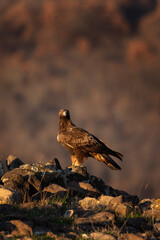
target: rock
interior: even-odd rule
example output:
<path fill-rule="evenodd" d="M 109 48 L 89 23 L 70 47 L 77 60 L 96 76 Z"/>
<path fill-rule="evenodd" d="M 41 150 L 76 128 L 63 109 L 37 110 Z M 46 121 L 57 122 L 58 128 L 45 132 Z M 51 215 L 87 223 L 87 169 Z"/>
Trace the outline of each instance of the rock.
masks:
<path fill-rule="evenodd" d="M 64 218 L 69 218 L 73 216 L 74 212 L 72 209 L 71 210 L 67 210 L 64 215 Z"/>
<path fill-rule="evenodd" d="M 20 174 L 21 172 L 24 176 L 25 175 L 27 174 L 26 170 L 18 169 L 16 168 L 4 174 L 2 178 L 2 182 L 4 183 L 4 186 L 13 190 L 16 190 L 20 194 L 22 199 L 25 201 L 31 197 L 29 196 L 31 196 L 37 192 L 37 190 L 27 181 L 25 181 L 24 177 Z M 29 171 L 28 175 L 30 173 Z"/>
<path fill-rule="evenodd" d="M 89 235 L 88 235 L 84 233 L 82 235 L 83 240 L 84 239 L 90 239 Z"/>
<path fill-rule="evenodd" d="M 12 180 L 13 182 L 17 182 L 19 185 L 23 185 L 25 180 L 24 180 L 22 175 L 17 172 L 18 173 L 14 173 L 14 170 L 13 172 L 11 171 L 9 172 L 7 172 L 7 173 L 3 175 L 2 180 L 3 184 L 6 185 L 7 185 L 9 181 L 11 184 Z"/>
<path fill-rule="evenodd" d="M 50 231 L 48 228 L 44 227 L 40 226 L 42 227 L 36 226 L 35 225 L 34 229 L 33 233 L 34 231 L 34 235 L 41 235 L 45 234 Z"/>
<path fill-rule="evenodd" d="M 109 234 L 107 234 L 100 232 L 94 232 L 90 234 L 91 239 L 98 240 L 102 239 L 105 240 L 115 240 L 117 239 L 113 236 Z"/>
<path fill-rule="evenodd" d="M 76 182 L 72 181 L 74 182 L 69 182 L 66 186 L 70 191 L 70 195 L 73 196 L 86 197 L 84 196 L 96 197 L 100 196 L 100 192 L 95 188 L 91 187 L 93 186 L 88 183 L 82 182 Z"/>
<path fill-rule="evenodd" d="M 150 230 L 151 228 L 151 227 L 148 223 L 148 222 L 145 218 L 141 217 L 136 217 L 138 218 L 132 218 L 128 220 L 127 219 L 126 225 L 131 227 L 140 231 Z"/>
<path fill-rule="evenodd" d="M 96 210 L 94 211 L 98 210 L 101 206 L 95 198 L 87 197 L 85 197 L 85 198 L 79 201 L 80 206 L 85 210 Z"/>
<path fill-rule="evenodd" d="M 113 224 L 115 220 L 115 215 L 110 212 L 99 212 L 101 213 L 94 214 L 86 218 L 85 217 L 83 218 L 79 218 L 75 219 L 74 223 L 76 224 L 74 225 L 87 225 L 85 224 L 93 225 L 91 224 L 104 226 L 106 225 L 109 226 L 107 225 L 111 225 Z"/>
<path fill-rule="evenodd" d="M 75 166 L 76 167 L 67 168 L 63 170 L 62 171 L 61 173 L 64 178 L 65 185 L 67 185 L 69 181 L 70 182 L 81 182 L 89 179 L 89 175 L 85 167 L 81 167 Z"/>
<path fill-rule="evenodd" d="M 101 195 L 98 200 L 100 201 L 98 202 L 102 205 L 108 207 L 106 206 L 110 206 L 109 205 L 114 198 L 115 197 L 109 196 Z"/>
<path fill-rule="evenodd" d="M 105 194 L 106 190 L 106 188 L 105 184 L 102 179 L 96 177 L 91 175 L 89 178 L 89 182 L 94 188 L 98 189 L 101 193 L 101 194 Z"/>
<path fill-rule="evenodd" d="M 0 180 L 1 178 L 4 174 L 5 173 L 3 165 L 1 161 L 0 162 Z"/>
<path fill-rule="evenodd" d="M 124 191 L 115 189 L 112 188 L 111 196 L 116 197 L 120 195 L 123 196 L 123 202 L 131 202 L 133 205 L 134 206 L 138 204 L 139 200 L 139 198 L 135 195 L 131 195 Z"/>
<path fill-rule="evenodd" d="M 138 234 L 128 233 L 126 234 L 121 234 L 118 238 L 118 240 L 144 240 L 146 239 L 142 237 L 137 235 Z"/>
<path fill-rule="evenodd" d="M 79 182 L 80 189 L 81 188 L 84 190 L 82 191 L 86 191 L 86 195 L 89 196 L 93 197 L 97 197 L 101 195 L 100 191 L 96 188 L 94 188 L 91 184 L 84 182 Z"/>
<path fill-rule="evenodd" d="M 22 166 L 20 166 L 20 169 L 24 169 L 29 170 L 35 172 L 41 172 L 39 171 L 45 172 L 45 168 L 46 169 L 44 164 L 38 163 L 33 163 L 31 164 L 25 164 Z M 49 171 L 49 169 L 46 170 Z"/>
<path fill-rule="evenodd" d="M 139 209 L 139 210 L 144 211 L 150 209 L 150 207 L 154 200 L 152 199 L 153 200 L 149 199 L 144 199 L 140 201 L 137 206 Z"/>
<path fill-rule="evenodd" d="M 33 235 L 32 226 L 31 228 L 30 224 L 24 222 L 19 220 L 11 220 L 10 223 L 17 228 L 11 231 L 13 232 L 11 234 L 15 236 L 29 236 L 29 237 Z"/>
<path fill-rule="evenodd" d="M 50 171 L 40 171 L 35 173 L 35 175 L 41 183 L 42 189 L 45 187 L 46 187 L 53 183 L 57 184 L 61 186 L 64 186 L 64 180 L 62 175 L 56 171 L 47 169 Z"/>
<path fill-rule="evenodd" d="M 53 184 L 49 185 L 50 186 L 44 188 L 43 191 L 45 193 L 51 193 L 51 195 L 55 196 L 59 196 L 60 198 L 64 198 L 64 196 L 68 195 L 68 191 L 67 189 L 60 186 L 56 184 Z"/>
<path fill-rule="evenodd" d="M 6 161 L 6 165 L 7 165 L 9 171 L 10 171 L 15 168 L 19 168 L 20 166 L 24 164 L 20 159 L 11 154 L 12 155 L 9 155 Z"/>
<path fill-rule="evenodd" d="M 111 212 L 115 212 L 115 214 L 120 216 L 122 217 L 127 215 L 132 212 L 133 209 L 132 206 L 126 203 L 122 203 L 122 196 L 117 197 L 113 198 L 115 197 L 106 196 L 102 195 L 98 200 L 87 197 L 82 200 L 79 201 L 79 203 L 83 209 L 87 210 L 92 210 L 97 211 L 105 209 L 111 211 Z"/>
<path fill-rule="evenodd" d="M 130 213 L 132 212 L 133 208 L 131 206 L 124 204 L 119 204 L 114 207 L 111 206 L 109 209 L 112 211 L 114 210 L 115 214 L 121 217 L 125 217 L 126 216 Z"/>
<path fill-rule="evenodd" d="M 55 159 L 51 159 L 50 161 L 45 164 L 46 168 L 49 168 L 51 170 L 62 170 L 61 166 L 57 158 L 53 158 Z"/>
<path fill-rule="evenodd" d="M 42 192 L 35 194 L 32 198 L 32 200 L 40 200 L 42 197 L 47 198 L 52 196 L 53 197 L 57 197 L 61 199 L 62 199 L 67 196 L 68 196 L 68 192 L 69 192 L 67 189 L 60 186 L 56 184 L 53 184 L 49 185 L 50 186 L 44 188 Z"/>
<path fill-rule="evenodd" d="M 155 210 L 157 209 L 151 209 L 144 211 L 142 215 L 142 217 L 150 219 L 152 222 L 154 221 L 158 221 L 156 222 L 160 221 L 160 210 L 159 209 Z"/>
<path fill-rule="evenodd" d="M 35 172 L 34 174 L 29 174 L 27 178 L 29 178 L 27 180 L 29 183 L 30 184 L 38 191 L 41 191 L 42 189 L 41 181 L 35 176 Z"/>
<path fill-rule="evenodd" d="M 3 217 L 3 218 L 8 215 L 13 214 L 17 214 L 17 208 L 11 204 L 0 204 L 0 212 Z"/>
<path fill-rule="evenodd" d="M 116 196 L 118 197 L 114 197 L 106 196 L 102 195 L 99 199 L 99 203 L 108 210 L 116 212 L 115 213 L 115 214 L 120 216 L 123 217 L 127 215 L 132 212 L 133 208 L 131 203 L 130 203 L 123 202 L 127 200 L 124 200 L 122 195 Z"/>
<path fill-rule="evenodd" d="M 21 195 L 16 191 L 8 188 L 4 186 L 0 186 L 0 204 L 8 203 L 19 202 L 22 200 L 21 197 Z"/>
<path fill-rule="evenodd" d="M 13 180 L 11 179 L 15 180 L 15 178 L 17 179 L 16 175 L 21 175 L 22 177 L 26 177 L 26 175 L 28 179 L 29 174 L 34 172 L 32 171 L 30 171 L 26 169 L 18 168 L 16 168 L 10 171 L 5 173 L 2 177 L 2 179 L 1 177 L 3 183 L 4 183 L 9 180 Z"/>

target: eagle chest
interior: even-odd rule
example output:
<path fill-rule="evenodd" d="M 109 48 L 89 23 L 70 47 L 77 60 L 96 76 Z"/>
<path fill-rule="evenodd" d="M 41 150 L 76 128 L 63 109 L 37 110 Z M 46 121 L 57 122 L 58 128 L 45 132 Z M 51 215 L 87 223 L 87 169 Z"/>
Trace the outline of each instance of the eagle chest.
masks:
<path fill-rule="evenodd" d="M 66 141 L 67 140 L 60 135 L 62 134 L 58 134 L 57 137 L 57 141 L 62 144 L 65 148 L 71 152 L 75 151 L 74 150 L 74 147 L 70 144 L 68 143 L 70 142 Z"/>

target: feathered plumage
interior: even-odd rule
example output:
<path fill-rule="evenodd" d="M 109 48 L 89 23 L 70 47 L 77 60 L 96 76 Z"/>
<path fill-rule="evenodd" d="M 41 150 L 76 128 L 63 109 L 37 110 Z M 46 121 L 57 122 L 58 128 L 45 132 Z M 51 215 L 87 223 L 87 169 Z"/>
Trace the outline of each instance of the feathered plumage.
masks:
<path fill-rule="evenodd" d="M 65 110 L 60 110 L 59 115 L 60 119 L 59 126 L 59 132 L 57 138 L 58 142 L 60 142 L 70 153 L 72 162 L 72 166 L 78 166 L 82 164 L 87 157 L 92 157 L 99 161 L 103 162 L 110 168 L 114 170 L 119 170 L 121 169 L 119 165 L 110 157 L 110 155 L 122 160 L 123 155 L 120 153 L 112 150 L 106 146 L 104 142 L 88 132 L 83 129 L 78 127 L 74 125 L 70 119 L 70 115 L 69 111 L 64 109 Z"/>

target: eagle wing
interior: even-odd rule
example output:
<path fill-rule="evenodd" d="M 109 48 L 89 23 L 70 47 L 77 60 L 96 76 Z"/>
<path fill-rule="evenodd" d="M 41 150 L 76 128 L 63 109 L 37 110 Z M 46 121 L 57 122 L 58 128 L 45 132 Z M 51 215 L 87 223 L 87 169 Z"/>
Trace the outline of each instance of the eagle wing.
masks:
<path fill-rule="evenodd" d="M 98 153 L 104 153 L 119 158 L 121 161 L 123 156 L 121 153 L 112 150 L 105 145 L 102 140 L 99 139 L 85 130 L 81 128 L 74 126 L 73 126 L 66 131 L 62 132 L 61 131 L 60 137 L 62 145 L 63 143 L 74 149 L 78 148 L 79 149 L 85 152 L 86 152 L 93 153 L 91 152 Z"/>
<path fill-rule="evenodd" d="M 62 144 L 65 144 L 74 149 L 76 149 L 77 148 L 82 150 L 83 151 L 88 151 L 86 152 L 92 151 L 96 151 L 96 152 L 101 150 L 102 146 L 96 137 L 94 137 L 94 136 L 83 129 L 79 128 L 75 126 L 74 126 L 66 131 L 62 131 L 59 135 L 60 141 Z"/>

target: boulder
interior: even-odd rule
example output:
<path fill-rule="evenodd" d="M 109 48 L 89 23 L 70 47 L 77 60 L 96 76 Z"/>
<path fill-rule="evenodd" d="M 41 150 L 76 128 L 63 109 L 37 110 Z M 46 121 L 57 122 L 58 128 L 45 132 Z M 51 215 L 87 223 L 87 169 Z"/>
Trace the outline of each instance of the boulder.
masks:
<path fill-rule="evenodd" d="M 10 222 L 13 226 L 14 228 L 11 233 L 12 235 L 17 236 L 27 236 L 29 237 L 33 235 L 32 227 L 30 226 L 33 224 L 29 223 L 26 223 L 20 220 L 11 220 Z"/>
<path fill-rule="evenodd" d="M 117 204 L 115 207 L 113 206 L 110 207 L 109 210 L 114 211 L 116 215 L 121 216 L 119 217 L 124 217 L 131 213 L 133 210 L 134 209 L 130 206 L 125 204 Z"/>
<path fill-rule="evenodd" d="M 144 211 L 150 209 L 151 204 L 154 202 L 154 199 L 145 199 L 141 200 L 138 204 L 137 207 L 140 211 Z"/>
<path fill-rule="evenodd" d="M 20 193 L 15 190 L 13 190 L 1 185 L 0 188 L 0 204 L 8 203 L 19 202 L 22 200 L 21 195 Z"/>
<path fill-rule="evenodd" d="M 45 164 L 46 168 L 49 168 L 51 170 L 62 170 L 62 168 L 57 158 L 53 158 L 55 159 L 52 159 L 48 162 Z"/>
<path fill-rule="evenodd" d="M 32 198 L 32 200 L 40 200 L 43 196 L 43 198 L 54 197 L 61 199 L 62 199 L 67 196 L 68 196 L 68 191 L 67 189 L 60 186 L 56 184 L 53 184 L 49 185 L 50 186 L 44 188 L 42 192 L 35 194 Z"/>
<path fill-rule="evenodd" d="M 37 178 L 41 183 L 42 190 L 45 186 L 46 187 L 53 183 L 57 184 L 61 186 L 64 186 L 64 180 L 62 175 L 60 175 L 62 174 L 56 171 L 47 169 L 50 171 L 40 171 L 35 173 L 35 175 Z"/>
<path fill-rule="evenodd" d="M 96 197 L 97 199 L 98 195 L 99 197 L 101 193 L 95 188 L 93 188 L 91 184 L 83 182 L 69 182 L 66 187 L 70 190 L 70 195 L 73 196 L 83 197 L 87 196 L 92 197 Z"/>
<path fill-rule="evenodd" d="M 37 192 L 37 191 L 34 187 L 34 186 L 29 183 L 29 182 L 25 180 L 25 176 L 29 176 L 30 172 L 30 170 L 28 173 L 28 170 L 16 168 L 4 174 L 1 179 L 5 187 L 10 188 L 8 189 L 16 190 L 20 194 L 22 199 L 25 201 L 31 197 L 29 196 L 31 196 Z"/>
<path fill-rule="evenodd" d="M 20 166 L 24 164 L 20 159 L 11 154 L 12 155 L 9 155 L 6 161 L 6 165 L 7 165 L 9 171 L 10 171 L 15 168 L 19 168 Z"/>
<path fill-rule="evenodd" d="M 150 226 L 148 222 L 145 218 L 141 217 L 136 217 L 138 218 L 132 218 L 128 220 L 127 219 L 126 225 L 133 228 L 139 230 L 137 231 L 142 231 L 142 232 L 146 230 L 151 230 L 151 224 Z"/>
<path fill-rule="evenodd" d="M 85 198 L 79 201 L 80 206 L 85 210 L 92 210 L 96 211 L 100 209 L 102 206 L 102 204 L 101 206 L 95 198 L 87 197 L 85 197 Z"/>
<path fill-rule="evenodd" d="M 158 221 L 156 222 L 160 221 L 160 210 L 158 209 L 149 209 L 145 211 L 144 211 L 142 215 L 144 218 L 148 218 L 149 219 L 153 222 L 154 221 Z"/>
<path fill-rule="evenodd" d="M 89 179 L 89 175 L 85 167 L 81 167 L 75 166 L 73 167 L 67 168 L 63 170 L 62 171 L 61 173 L 64 178 L 64 181 L 67 186 L 68 182 L 81 182 Z"/>
<path fill-rule="evenodd" d="M 118 238 L 118 240 L 144 240 L 147 238 L 142 238 L 144 237 L 137 235 L 139 234 L 130 233 L 126 233 L 128 234 L 121 234 Z"/>
<path fill-rule="evenodd" d="M 116 240 L 116 239 L 113 235 L 102 233 L 104 232 L 94 232 L 90 234 L 91 239 L 96 240 L 101 240 L 99 239 L 108 240 Z"/>
<path fill-rule="evenodd" d="M 115 220 L 115 217 L 113 213 L 109 212 L 105 212 L 107 211 L 103 212 L 100 212 L 92 215 L 86 218 L 87 217 L 79 218 L 75 219 L 74 224 L 77 225 L 92 225 L 92 223 L 95 227 L 95 225 L 102 226 L 106 226 L 106 225 L 108 226 L 113 224 Z"/>
<path fill-rule="evenodd" d="M 29 174 L 33 173 L 33 171 L 26 169 L 20 168 L 16 168 L 10 171 L 5 173 L 2 177 L 2 179 L 1 177 L 3 183 L 4 183 L 9 180 L 13 180 L 11 179 L 15 180 L 15 178 L 17 179 L 16 175 L 21 175 L 23 177 L 29 176 Z"/>
<path fill-rule="evenodd" d="M 95 188 L 99 190 L 101 193 L 101 194 L 105 194 L 106 188 L 106 186 L 102 179 L 98 178 L 95 176 L 90 175 L 89 180 L 88 182 Z"/>

